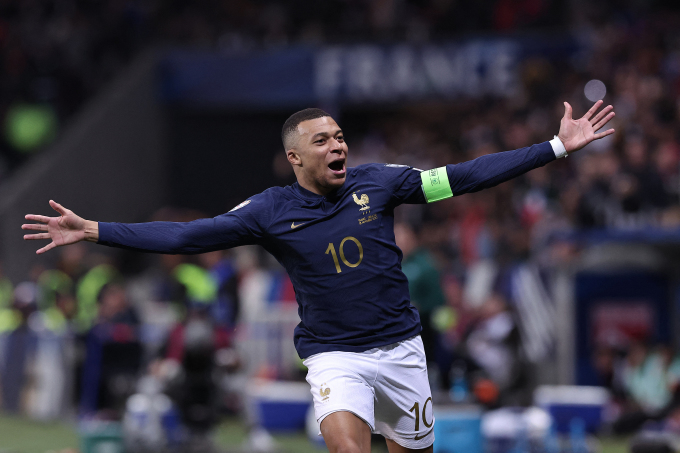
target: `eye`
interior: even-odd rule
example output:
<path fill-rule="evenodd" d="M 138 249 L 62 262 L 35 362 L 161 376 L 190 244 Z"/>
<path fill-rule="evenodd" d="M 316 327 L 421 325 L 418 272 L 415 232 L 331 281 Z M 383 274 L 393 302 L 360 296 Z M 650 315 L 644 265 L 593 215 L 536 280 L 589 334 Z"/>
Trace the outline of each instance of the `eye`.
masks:
<path fill-rule="evenodd" d="M 316 144 L 323 144 L 325 141 L 325 139 L 320 139 L 314 142 Z"/>
<path fill-rule="evenodd" d="M 335 139 L 340 142 L 343 142 L 344 140 L 344 136 L 342 135 L 339 136 Z"/>

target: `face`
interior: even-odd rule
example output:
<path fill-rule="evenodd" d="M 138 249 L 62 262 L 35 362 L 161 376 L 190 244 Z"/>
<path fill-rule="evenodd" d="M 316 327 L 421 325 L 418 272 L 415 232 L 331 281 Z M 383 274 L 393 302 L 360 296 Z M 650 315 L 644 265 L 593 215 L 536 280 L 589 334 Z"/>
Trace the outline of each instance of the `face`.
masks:
<path fill-rule="evenodd" d="M 125 310 L 127 307 L 127 297 L 124 289 L 116 284 L 108 287 L 104 288 L 101 298 L 99 309 L 99 313 L 102 318 L 109 319 Z"/>
<path fill-rule="evenodd" d="M 298 126 L 299 135 L 297 143 L 293 149 L 287 150 L 287 156 L 289 161 L 293 166 L 297 179 L 301 186 L 317 194 L 324 195 L 342 186 L 346 178 L 346 164 L 348 149 L 342 131 L 334 120 L 328 116 L 302 122 Z"/>

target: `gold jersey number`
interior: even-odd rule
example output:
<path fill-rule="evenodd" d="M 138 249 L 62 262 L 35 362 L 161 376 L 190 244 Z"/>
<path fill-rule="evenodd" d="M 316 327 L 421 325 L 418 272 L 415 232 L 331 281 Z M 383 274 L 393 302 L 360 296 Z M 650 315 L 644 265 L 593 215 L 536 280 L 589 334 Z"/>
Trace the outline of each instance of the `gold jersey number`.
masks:
<path fill-rule="evenodd" d="M 361 263 L 363 259 L 363 248 L 359 240 L 353 237 L 345 237 L 340 243 L 339 248 L 338 246 L 341 261 L 347 266 L 351 268 L 357 267 Z M 359 258 L 357 262 L 353 263 L 349 262 L 345 256 L 344 249 L 344 245 L 348 240 L 353 242 L 357 245 L 359 252 Z M 342 271 L 335 248 L 334 243 L 330 243 L 325 253 L 326 254 L 331 254 L 334 261 L 335 266 L 337 273 L 341 273 Z"/>
<path fill-rule="evenodd" d="M 420 418 L 419 403 L 415 402 L 414 406 L 408 412 L 415 412 L 415 430 L 416 432 L 420 431 Z M 432 426 L 433 422 L 428 423 L 426 419 L 426 408 L 428 403 L 431 403 L 432 399 L 431 397 L 428 397 L 425 402 L 422 409 L 422 421 L 426 428 L 430 428 Z"/>

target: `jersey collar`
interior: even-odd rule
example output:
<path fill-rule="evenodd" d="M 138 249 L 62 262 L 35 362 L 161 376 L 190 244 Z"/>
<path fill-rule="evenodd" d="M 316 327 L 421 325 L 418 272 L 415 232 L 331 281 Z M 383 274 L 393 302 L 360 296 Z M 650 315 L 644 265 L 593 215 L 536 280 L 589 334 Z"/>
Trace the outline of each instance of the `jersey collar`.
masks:
<path fill-rule="evenodd" d="M 329 193 L 325 196 L 318 194 L 308 190 L 303 187 L 297 182 L 293 183 L 291 186 L 294 192 L 302 198 L 308 200 L 318 201 L 325 200 L 334 201 L 341 197 L 344 192 L 347 185 L 347 181 L 340 188 L 333 191 Z"/>

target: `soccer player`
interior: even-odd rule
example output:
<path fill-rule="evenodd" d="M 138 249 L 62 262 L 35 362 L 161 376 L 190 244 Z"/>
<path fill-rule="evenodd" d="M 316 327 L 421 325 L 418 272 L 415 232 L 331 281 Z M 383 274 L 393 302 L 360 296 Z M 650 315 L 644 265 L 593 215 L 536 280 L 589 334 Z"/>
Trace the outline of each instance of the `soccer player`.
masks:
<path fill-rule="evenodd" d="M 60 216 L 25 215 L 27 219 L 38 223 L 23 224 L 22 229 L 39 231 L 23 238 L 52 240 L 36 252 L 43 253 L 55 247 L 85 241 L 140 251 L 176 254 L 193 254 L 250 244 L 260 244 L 285 267 L 294 286 L 301 320 L 294 333 L 295 347 L 307 367 L 316 416 L 330 452 L 370 452 L 371 431 L 384 435 L 390 452 L 432 452 L 434 421 L 418 312 L 410 303 L 407 281 L 400 267 L 402 255 L 394 240 L 394 208 L 403 203 L 427 203 L 491 187 L 579 149 L 594 140 L 614 133 L 613 128 L 596 134 L 614 115 L 611 105 L 597 112 L 603 103 L 599 100 L 581 119 L 572 120 L 572 108 L 567 102 L 558 135 L 552 140 L 525 148 L 483 156 L 471 161 L 424 171 L 406 166 L 386 164 L 370 164 L 347 168 L 348 147 L 342 131 L 330 115 L 318 109 L 306 109 L 292 115 L 284 124 L 282 134 L 284 149 L 298 181 L 288 187 L 273 187 L 244 201 L 224 215 L 186 223 L 158 222 L 131 224 L 97 222 L 83 219 L 54 201 L 49 204 Z"/>

